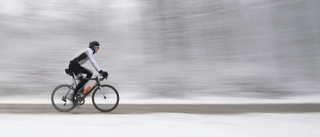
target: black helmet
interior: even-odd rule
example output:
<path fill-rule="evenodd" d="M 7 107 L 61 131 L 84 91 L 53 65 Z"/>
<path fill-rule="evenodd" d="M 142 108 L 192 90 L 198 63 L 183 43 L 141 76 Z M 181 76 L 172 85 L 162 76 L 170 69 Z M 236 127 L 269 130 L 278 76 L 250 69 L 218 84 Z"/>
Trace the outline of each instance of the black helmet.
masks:
<path fill-rule="evenodd" d="M 93 41 L 89 43 L 89 48 L 90 48 L 95 52 L 94 46 L 95 47 L 96 46 L 100 46 L 99 42 L 95 41 Z"/>

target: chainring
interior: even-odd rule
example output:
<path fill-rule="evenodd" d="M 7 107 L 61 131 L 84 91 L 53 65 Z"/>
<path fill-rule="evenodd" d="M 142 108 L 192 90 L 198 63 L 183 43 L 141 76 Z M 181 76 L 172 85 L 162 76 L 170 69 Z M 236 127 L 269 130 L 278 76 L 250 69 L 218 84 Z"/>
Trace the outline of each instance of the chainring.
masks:
<path fill-rule="evenodd" d="M 83 105 L 85 103 L 85 99 L 82 97 L 78 97 L 77 100 L 78 105 Z"/>

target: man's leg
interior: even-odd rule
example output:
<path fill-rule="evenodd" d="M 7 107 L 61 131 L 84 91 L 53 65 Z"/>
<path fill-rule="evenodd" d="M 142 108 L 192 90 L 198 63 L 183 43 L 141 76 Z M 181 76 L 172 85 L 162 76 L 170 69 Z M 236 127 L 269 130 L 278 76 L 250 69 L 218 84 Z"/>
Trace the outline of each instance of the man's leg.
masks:
<path fill-rule="evenodd" d="M 79 91 L 80 89 L 80 88 L 84 86 L 87 81 L 88 83 L 88 80 L 86 80 L 82 79 L 76 87 L 75 90 L 75 94 L 73 96 L 73 100 L 74 98 L 78 92 L 81 92 Z M 86 74 L 86 78 L 91 78 L 93 73 L 88 69 L 83 67 L 80 67 L 80 73 L 82 73 Z"/>

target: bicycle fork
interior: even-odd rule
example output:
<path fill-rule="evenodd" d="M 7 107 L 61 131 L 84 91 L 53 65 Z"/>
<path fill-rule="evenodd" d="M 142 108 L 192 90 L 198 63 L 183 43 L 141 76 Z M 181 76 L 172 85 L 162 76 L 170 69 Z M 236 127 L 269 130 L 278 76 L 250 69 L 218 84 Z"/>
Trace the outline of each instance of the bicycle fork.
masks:
<path fill-rule="evenodd" d="M 100 89 L 102 94 L 104 97 L 104 99 L 108 99 L 107 98 L 101 86 L 99 86 L 99 90 Z"/>

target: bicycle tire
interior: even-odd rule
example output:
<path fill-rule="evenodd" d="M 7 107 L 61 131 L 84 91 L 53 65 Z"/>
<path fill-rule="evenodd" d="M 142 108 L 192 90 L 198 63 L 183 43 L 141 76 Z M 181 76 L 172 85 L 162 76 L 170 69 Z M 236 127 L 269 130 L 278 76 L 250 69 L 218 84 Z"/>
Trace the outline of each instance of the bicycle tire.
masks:
<path fill-rule="evenodd" d="M 68 90 L 73 90 L 71 91 L 72 93 L 74 92 L 73 89 L 70 89 L 71 85 L 65 84 L 63 84 L 58 86 L 52 91 L 51 98 L 51 102 L 54 108 L 59 111 L 62 112 L 68 112 L 74 109 L 77 106 L 70 100 L 72 99 L 68 99 L 68 94 L 67 96 Z M 63 97 L 65 97 L 65 101 L 64 102 Z M 69 94 L 69 96 L 72 96 L 72 94 Z M 59 90 L 59 94 L 58 92 Z"/>
<path fill-rule="evenodd" d="M 105 99 L 99 87 L 94 90 L 92 97 L 92 102 L 95 108 L 100 111 L 103 112 L 110 112 L 112 111 L 118 106 L 120 98 L 119 95 L 118 91 L 112 86 L 110 85 L 101 85 L 101 89 L 102 88 L 104 93 L 106 97 Z M 97 92 L 100 91 L 101 93 Z"/>

